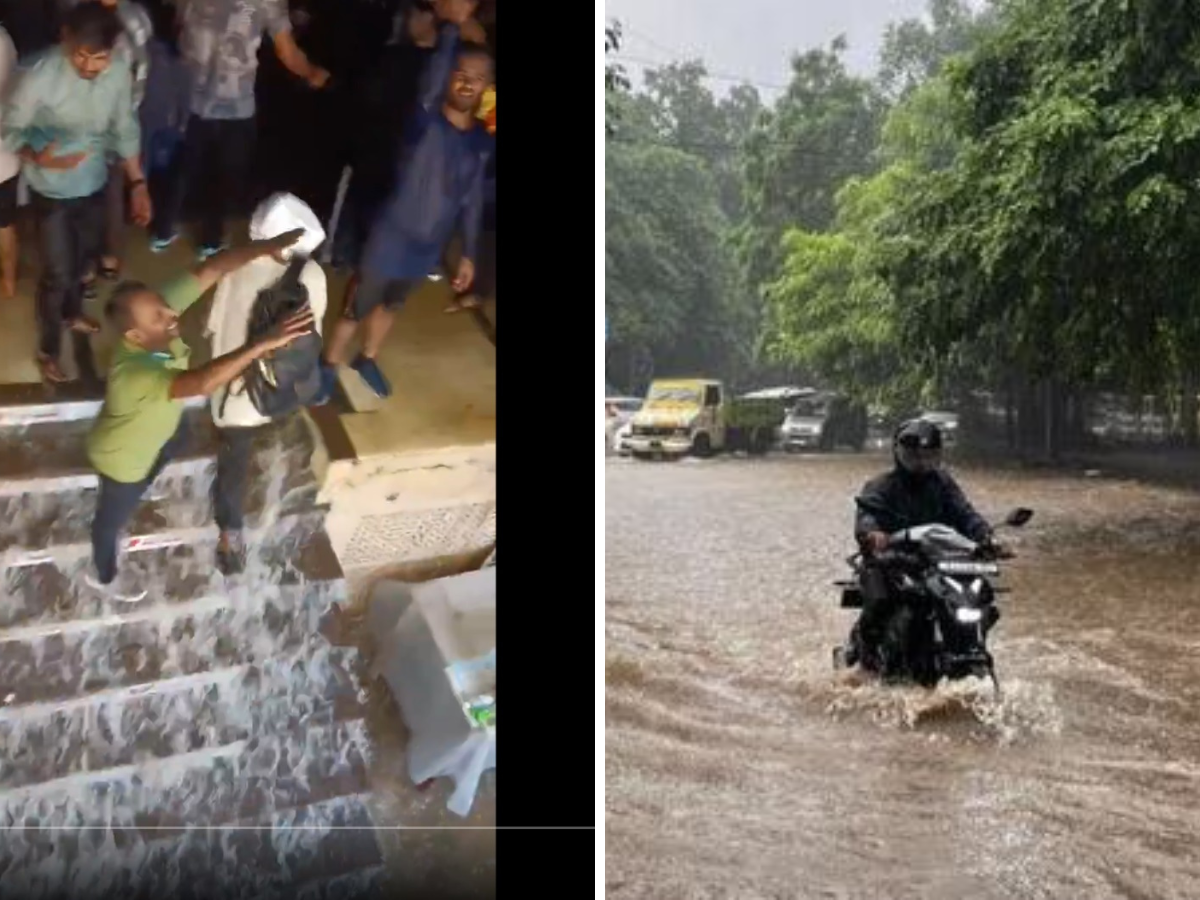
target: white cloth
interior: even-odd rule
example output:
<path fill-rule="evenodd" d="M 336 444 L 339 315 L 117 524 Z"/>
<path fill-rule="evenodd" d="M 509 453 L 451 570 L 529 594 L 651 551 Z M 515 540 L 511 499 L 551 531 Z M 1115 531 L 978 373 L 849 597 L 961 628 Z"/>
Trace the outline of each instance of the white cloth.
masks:
<path fill-rule="evenodd" d="M 7 31 L 0 27 L 0 107 L 5 102 L 16 80 L 17 53 L 14 45 Z M 20 174 L 21 164 L 19 157 L 8 149 L 0 141 L 0 184 Z"/>
<path fill-rule="evenodd" d="M 317 216 L 308 205 L 294 195 L 280 192 L 272 195 L 258 205 L 251 218 L 249 225 L 249 236 L 253 241 L 266 240 L 296 229 L 301 229 L 305 232 L 294 245 L 283 252 L 285 260 L 296 253 L 311 257 L 325 238 L 325 232 Z"/>
<path fill-rule="evenodd" d="M 208 320 L 207 331 L 211 339 L 211 351 L 214 358 L 236 351 L 247 341 L 249 318 L 255 301 L 260 291 L 277 283 L 287 267 L 271 257 L 261 257 L 221 279 L 218 283 Z M 240 378 L 231 383 L 234 393 L 221 411 L 227 388 L 220 388 L 211 396 L 210 407 L 214 421 L 218 427 L 254 427 L 266 424 L 270 419 L 261 415 L 245 392 Z M 310 260 L 301 273 L 301 281 L 307 289 L 317 332 L 321 334 L 322 322 L 327 306 L 327 289 L 325 273 L 316 261 Z"/>

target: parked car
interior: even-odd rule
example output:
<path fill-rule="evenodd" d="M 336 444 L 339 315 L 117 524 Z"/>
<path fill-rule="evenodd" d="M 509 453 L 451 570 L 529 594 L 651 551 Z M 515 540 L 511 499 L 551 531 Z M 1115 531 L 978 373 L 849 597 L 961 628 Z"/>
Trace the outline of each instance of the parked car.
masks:
<path fill-rule="evenodd" d="M 846 447 L 858 451 L 864 449 L 868 435 L 868 415 L 865 406 L 837 393 L 820 392 L 806 398 L 798 399 L 790 409 L 781 428 L 780 441 L 787 452 L 799 452 L 807 450 L 831 451 L 839 447 Z"/>
<path fill-rule="evenodd" d="M 614 396 L 605 398 L 605 407 L 614 413 L 616 417 L 623 423 L 631 418 L 642 408 L 644 401 L 640 398 L 632 397 Z"/>
<path fill-rule="evenodd" d="M 641 398 L 631 397 L 614 396 L 605 398 L 606 423 L 605 434 L 608 451 L 616 452 L 624 455 L 628 453 L 628 448 L 624 446 L 623 439 L 628 437 L 630 430 L 630 423 L 632 418 L 641 408 L 644 402 Z"/>
<path fill-rule="evenodd" d="M 629 440 L 632 435 L 632 420 L 627 420 L 616 428 L 612 433 L 610 440 L 610 445 L 611 451 L 621 456 L 626 456 L 630 455 L 631 451 Z"/>

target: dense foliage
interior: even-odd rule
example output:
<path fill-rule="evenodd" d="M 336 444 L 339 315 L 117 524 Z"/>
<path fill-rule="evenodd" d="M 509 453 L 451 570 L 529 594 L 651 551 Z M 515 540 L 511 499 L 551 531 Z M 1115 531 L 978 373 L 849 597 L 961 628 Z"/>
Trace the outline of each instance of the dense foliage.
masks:
<path fill-rule="evenodd" d="M 926 20 L 898 23 L 887 30 L 875 81 L 845 71 L 842 42 L 795 56 L 788 90 L 765 106 L 748 87 L 719 100 L 709 92 L 699 62 L 652 72 L 640 90 L 616 87 L 623 116 L 608 145 L 606 302 L 613 325 L 613 359 L 641 361 L 611 375 L 634 388 L 655 372 L 688 368 L 751 380 L 776 364 L 893 408 L 966 398 L 974 389 L 1002 387 L 1043 450 L 1053 451 L 1072 426 L 1070 412 L 1088 392 L 1103 388 L 1180 397 L 1180 428 L 1195 440 L 1195 371 L 1200 355 L 1200 16 L 1186 0 L 1006 0 L 977 13 L 963 0 L 932 0 Z"/>

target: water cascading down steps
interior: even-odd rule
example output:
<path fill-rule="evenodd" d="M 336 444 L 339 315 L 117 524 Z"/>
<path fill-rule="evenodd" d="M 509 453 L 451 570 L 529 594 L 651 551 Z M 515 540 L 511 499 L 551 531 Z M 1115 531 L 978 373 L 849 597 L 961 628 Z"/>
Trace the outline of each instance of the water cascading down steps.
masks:
<path fill-rule="evenodd" d="M 350 897 L 376 893 L 382 883 L 382 860 L 365 802 L 367 744 L 356 648 L 334 645 L 322 635 L 322 621 L 345 595 L 344 577 L 326 534 L 311 464 L 312 440 L 300 419 L 267 428 L 256 447 L 247 512 L 248 565 L 245 575 L 227 580 L 215 570 L 210 488 L 215 471 L 216 440 L 207 411 L 195 403 L 186 412 L 189 446 L 163 473 L 131 523 L 122 565 L 135 570 L 149 594 L 133 605 L 106 600 L 83 583 L 97 483 L 86 461 L 83 438 L 100 404 L 86 394 L 48 404 L 36 389 L 0 387 L 0 551 L 4 572 L 0 620 L 0 897 Z"/>

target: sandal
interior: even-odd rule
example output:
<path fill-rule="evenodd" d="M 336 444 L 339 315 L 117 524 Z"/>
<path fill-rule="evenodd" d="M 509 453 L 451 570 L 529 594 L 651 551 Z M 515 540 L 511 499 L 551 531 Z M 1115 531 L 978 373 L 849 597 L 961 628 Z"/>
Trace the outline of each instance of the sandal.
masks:
<path fill-rule="evenodd" d="M 121 267 L 119 262 L 111 266 L 101 262 L 96 270 L 99 278 L 109 281 L 115 281 L 120 275 Z"/>
<path fill-rule="evenodd" d="M 98 298 L 98 292 L 96 283 L 97 279 L 94 277 L 81 283 L 81 290 L 82 298 L 86 301 L 92 301 Z"/>
<path fill-rule="evenodd" d="M 97 333 L 101 330 L 100 326 L 95 320 L 85 315 L 81 315 L 68 321 L 67 326 L 71 331 L 82 334 L 88 335 Z"/>
<path fill-rule="evenodd" d="M 53 384 L 59 384 L 67 382 L 69 380 L 59 367 L 57 361 L 45 354 L 39 353 L 37 356 L 37 362 L 42 379 L 47 382 Z"/>

